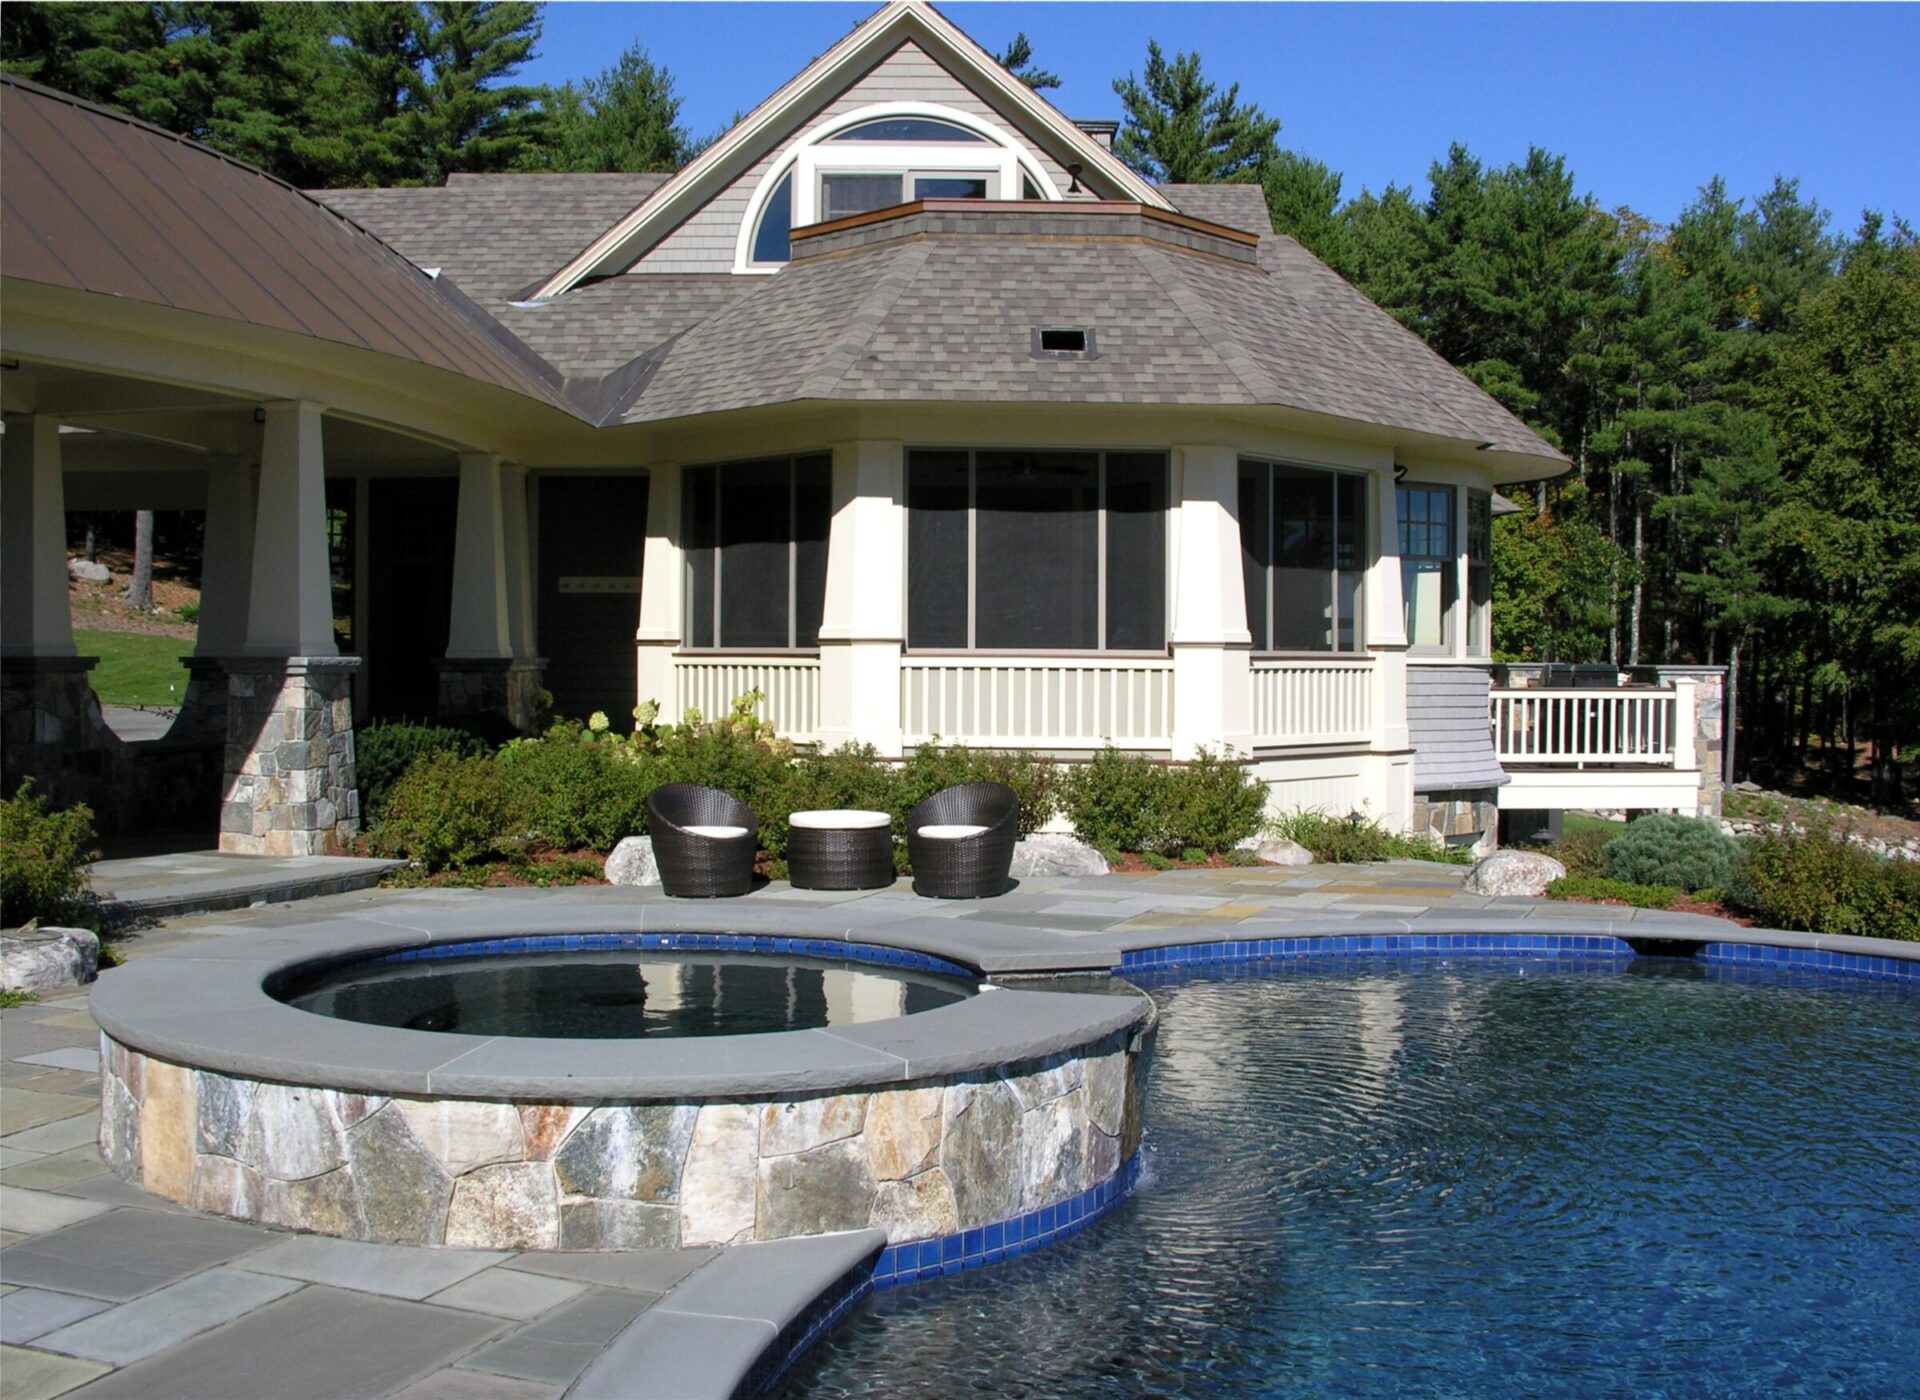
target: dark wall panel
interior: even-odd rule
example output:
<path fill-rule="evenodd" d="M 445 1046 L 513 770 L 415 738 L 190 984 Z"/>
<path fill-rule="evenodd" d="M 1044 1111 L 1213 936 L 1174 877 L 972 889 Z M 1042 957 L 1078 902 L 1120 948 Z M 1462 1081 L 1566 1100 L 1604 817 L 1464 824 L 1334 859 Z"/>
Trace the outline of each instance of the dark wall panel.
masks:
<path fill-rule="evenodd" d="M 595 710 L 605 711 L 617 729 L 627 728 L 636 699 L 635 631 L 637 627 L 649 484 L 644 476 L 543 476 L 538 479 L 538 539 L 537 598 L 539 652 L 549 660 L 544 682 L 557 714 L 583 720 Z M 664 711 L 671 711 L 671 696 L 659 696 Z"/>

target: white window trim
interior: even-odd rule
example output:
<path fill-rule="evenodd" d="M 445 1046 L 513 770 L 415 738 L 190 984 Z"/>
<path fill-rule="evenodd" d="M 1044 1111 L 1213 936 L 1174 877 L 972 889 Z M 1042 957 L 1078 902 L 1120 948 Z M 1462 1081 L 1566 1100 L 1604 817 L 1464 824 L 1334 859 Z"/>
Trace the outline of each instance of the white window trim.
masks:
<path fill-rule="evenodd" d="M 1000 199 L 1019 200 L 1022 175 L 1032 180 L 1047 201 L 1064 199 L 1056 183 L 1012 133 L 977 116 L 935 103 L 876 103 L 829 118 L 800 135 L 760 178 L 749 200 L 737 234 L 733 271 L 737 274 L 771 275 L 786 264 L 763 264 L 752 261 L 754 237 L 766 205 L 783 177 L 793 173 L 792 228 L 816 222 L 821 171 L 945 173 L 997 173 Z M 977 134 L 992 144 L 985 149 L 972 143 L 848 142 L 823 152 L 818 147 L 844 130 L 868 121 L 892 117 L 920 117 L 946 122 Z"/>
<path fill-rule="evenodd" d="M 1414 644 L 1412 629 L 1408 631 L 1408 660 L 1460 659 L 1466 656 L 1466 587 L 1467 581 L 1466 534 L 1463 487 L 1448 481 L 1410 478 L 1395 483 L 1395 529 L 1397 541 L 1400 526 L 1398 488 L 1448 493 L 1452 552 L 1450 567 L 1454 582 L 1455 602 L 1446 620 L 1447 641 L 1439 644 Z M 1400 555 L 1403 565 L 1406 558 L 1434 560 L 1438 555 Z"/>

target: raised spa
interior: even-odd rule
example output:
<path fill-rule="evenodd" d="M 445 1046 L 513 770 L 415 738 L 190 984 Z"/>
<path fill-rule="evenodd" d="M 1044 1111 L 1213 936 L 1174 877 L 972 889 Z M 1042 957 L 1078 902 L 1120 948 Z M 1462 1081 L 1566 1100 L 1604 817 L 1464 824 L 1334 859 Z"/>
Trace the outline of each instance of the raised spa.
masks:
<path fill-rule="evenodd" d="M 617 1039 L 736 1035 L 858 1025 L 931 1010 L 975 994 L 977 983 L 957 975 L 820 959 L 620 951 L 484 952 L 465 956 L 424 958 L 411 949 L 314 973 L 295 973 L 270 991 L 294 1007 L 350 1021 L 415 1030 L 490 1036 Z"/>

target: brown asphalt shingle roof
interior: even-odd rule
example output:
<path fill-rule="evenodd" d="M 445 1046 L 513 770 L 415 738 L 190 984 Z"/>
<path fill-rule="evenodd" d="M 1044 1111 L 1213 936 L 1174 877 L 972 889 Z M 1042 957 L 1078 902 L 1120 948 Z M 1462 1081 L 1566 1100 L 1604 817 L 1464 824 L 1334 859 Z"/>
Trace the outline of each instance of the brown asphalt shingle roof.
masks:
<path fill-rule="evenodd" d="M 550 402 L 559 402 L 551 369 L 510 344 L 488 319 L 446 293 L 389 248 L 283 182 L 160 129 L 16 78 L 0 76 L 0 237 L 6 277 L 110 295 L 314 337 L 416 362 Z"/>

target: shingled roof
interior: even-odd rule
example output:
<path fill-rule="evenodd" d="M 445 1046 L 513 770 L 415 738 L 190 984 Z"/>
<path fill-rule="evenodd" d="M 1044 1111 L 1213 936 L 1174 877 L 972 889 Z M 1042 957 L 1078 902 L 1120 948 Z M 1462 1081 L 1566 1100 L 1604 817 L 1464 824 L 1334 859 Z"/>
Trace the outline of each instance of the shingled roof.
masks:
<path fill-rule="evenodd" d="M 397 357 L 558 404 L 558 376 L 488 319 L 379 241 L 282 181 L 154 126 L 12 76 L 0 76 L 0 160 L 6 175 L 0 194 L 0 270 L 11 279 L 114 296 L 283 331 Z"/>

